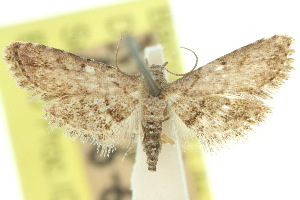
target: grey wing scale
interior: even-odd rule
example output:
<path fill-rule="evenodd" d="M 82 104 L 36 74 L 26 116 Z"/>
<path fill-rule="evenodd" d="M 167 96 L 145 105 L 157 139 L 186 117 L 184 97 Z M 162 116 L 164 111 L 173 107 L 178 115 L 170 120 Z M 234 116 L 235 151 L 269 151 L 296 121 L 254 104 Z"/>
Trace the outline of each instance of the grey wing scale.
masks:
<path fill-rule="evenodd" d="M 182 120 L 182 130 L 187 130 L 197 136 L 206 150 L 212 151 L 226 145 L 227 143 L 246 138 L 245 132 L 251 130 L 251 127 L 264 120 L 266 113 L 270 112 L 270 108 L 263 101 L 272 97 L 272 93 L 287 79 L 292 68 L 291 64 L 293 60 L 290 56 L 294 51 L 290 49 L 293 39 L 283 35 L 276 35 L 268 39 L 262 39 L 249 45 L 243 47 L 215 60 L 168 85 L 164 90 L 167 98 L 177 120 Z"/>

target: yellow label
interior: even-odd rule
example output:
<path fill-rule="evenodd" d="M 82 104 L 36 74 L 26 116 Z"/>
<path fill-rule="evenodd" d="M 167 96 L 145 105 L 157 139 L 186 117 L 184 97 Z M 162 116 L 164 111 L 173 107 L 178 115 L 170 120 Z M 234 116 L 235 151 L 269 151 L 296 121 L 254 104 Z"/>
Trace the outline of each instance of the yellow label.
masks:
<path fill-rule="evenodd" d="M 110 185 L 115 189 L 98 189 L 94 191 L 91 186 L 96 184 L 97 180 L 91 180 L 96 171 L 94 166 L 90 164 L 86 155 L 90 153 L 87 147 L 64 137 L 61 130 L 50 131 L 48 127 L 47 121 L 41 118 L 43 114 L 42 103 L 29 102 L 27 92 L 17 87 L 2 58 L 0 64 L 0 87 L 10 133 L 16 157 L 24 195 L 26 200 L 98 200 L 110 192 L 118 191 L 130 198 L 129 175 L 105 173 L 112 178 Z M 146 36 L 150 35 L 157 42 L 164 46 L 165 52 L 165 58 L 174 72 L 182 73 L 180 57 L 168 5 L 167 0 L 154 0 L 150 1 L 138 1 L 71 14 L 50 19 L 33 22 L 0 29 L 0 50 L 13 41 L 26 41 L 39 43 L 76 53 L 80 52 L 84 54 L 85 50 L 97 49 L 98 46 L 108 46 L 117 42 L 121 33 L 129 33 L 140 36 L 147 44 Z M 202 188 L 190 197 L 197 197 L 196 199 L 206 200 L 210 199 L 207 188 L 205 176 L 195 180 L 191 180 L 196 187 Z M 204 166 L 199 152 L 186 157 L 189 163 L 194 163 L 196 157 L 198 165 Z M 203 168 L 195 164 L 187 165 L 191 166 L 190 173 L 192 177 L 198 174 L 204 174 L 198 170 Z M 118 180 L 123 177 L 128 179 L 126 183 Z M 114 61 L 114 51 L 112 57 L 106 60 L 110 62 Z M 120 190 L 121 184 L 127 187 Z M 125 168 L 129 174 L 130 167 Z"/>

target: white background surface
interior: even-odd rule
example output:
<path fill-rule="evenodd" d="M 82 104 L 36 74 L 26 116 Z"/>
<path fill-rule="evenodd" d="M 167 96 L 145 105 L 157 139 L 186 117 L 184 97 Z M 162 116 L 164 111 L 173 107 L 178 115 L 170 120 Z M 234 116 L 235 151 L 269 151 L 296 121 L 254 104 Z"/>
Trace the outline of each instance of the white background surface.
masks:
<path fill-rule="evenodd" d="M 256 136 L 251 138 L 249 143 L 238 145 L 230 150 L 224 150 L 213 156 L 207 155 L 207 164 L 213 192 L 216 200 L 264 200 L 268 199 L 277 200 L 285 199 L 294 200 L 300 200 L 299 186 L 300 172 L 299 154 L 300 150 L 300 132 L 298 127 L 299 121 L 300 106 L 299 89 L 300 85 L 299 60 L 299 49 L 300 37 L 299 22 L 300 16 L 297 1 L 287 0 L 283 1 L 265 0 L 240 1 L 236 0 L 222 1 L 209 1 L 171 0 L 170 3 L 180 45 L 193 49 L 199 55 L 199 66 L 245 45 L 264 37 L 268 37 L 277 34 L 286 34 L 292 36 L 296 39 L 294 47 L 297 51 L 294 55 L 296 59 L 294 65 L 297 69 L 292 73 L 291 78 L 280 90 L 270 104 L 275 107 L 272 114 L 265 123 L 258 127 Z M 26 0 L 28 1 L 11 0 L 1 3 L 0 12 L 0 26 L 29 21 L 41 17 L 45 18 L 71 11 L 91 8 L 95 6 L 106 4 L 113 4 L 117 1 L 104 0 L 64 1 L 53 0 L 47 1 Z M 0 155 L 1 159 L 0 178 L 0 199 L 22 200 L 22 196 L 9 136 L 6 130 L 2 104 L 0 104 Z M 194 58 L 187 56 L 187 66 L 193 66 Z"/>

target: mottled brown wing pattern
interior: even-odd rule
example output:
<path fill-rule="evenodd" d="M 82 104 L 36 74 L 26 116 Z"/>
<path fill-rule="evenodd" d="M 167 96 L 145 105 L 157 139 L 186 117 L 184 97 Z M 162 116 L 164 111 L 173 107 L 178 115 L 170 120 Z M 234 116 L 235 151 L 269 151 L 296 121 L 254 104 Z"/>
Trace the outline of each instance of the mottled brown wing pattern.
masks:
<path fill-rule="evenodd" d="M 116 95 L 117 96 L 110 96 L 100 97 L 96 95 L 80 95 L 76 96 L 72 96 L 59 99 L 45 106 L 46 113 L 45 118 L 50 120 L 51 127 L 64 127 L 66 135 L 74 139 L 78 138 L 82 141 L 86 141 L 90 139 L 95 144 L 103 150 L 103 154 L 109 153 L 112 148 L 113 150 L 116 143 L 122 143 L 135 142 L 136 137 L 140 129 L 140 103 L 137 97 L 133 95 L 131 95 L 124 97 Z"/>
<path fill-rule="evenodd" d="M 150 105 L 142 105 L 141 99 L 146 89 L 144 82 L 139 77 L 129 76 L 110 66 L 88 59 L 76 56 L 67 52 L 42 45 L 22 42 L 14 42 L 5 49 L 5 59 L 10 64 L 10 68 L 17 82 L 21 87 L 31 91 L 34 98 L 50 102 L 45 107 L 46 113 L 45 117 L 49 119 L 53 127 L 65 127 L 67 135 L 84 140 L 91 139 L 97 145 L 102 147 L 102 153 L 107 154 L 121 138 L 129 132 L 131 141 L 136 141 L 134 135 L 141 133 L 142 106 L 146 107 Z M 290 48 L 292 37 L 276 35 L 268 39 L 263 39 L 234 51 L 190 73 L 170 84 L 162 86 L 160 98 L 167 101 L 168 112 L 178 132 L 178 137 L 185 141 L 193 137 L 198 139 L 206 150 L 210 151 L 221 148 L 231 142 L 246 138 L 245 131 L 251 130 L 252 126 L 263 121 L 270 109 L 263 101 L 272 97 L 272 92 L 280 86 L 288 77 L 289 73 L 292 69 L 290 55 L 294 52 Z M 154 147 L 145 149 L 152 155 Z M 156 141 L 152 138 L 147 143 L 152 144 Z M 153 122 L 148 125 L 152 131 Z M 158 149 L 156 156 L 152 161 L 157 161 Z M 160 128 L 157 134 L 161 134 Z M 160 137 L 155 139 L 160 141 Z"/>
<path fill-rule="evenodd" d="M 183 121 L 185 127 L 180 127 L 179 136 L 181 139 L 183 134 L 189 133 L 186 128 L 190 129 L 193 134 L 192 136 L 196 136 L 200 141 L 205 150 L 209 151 L 213 151 L 217 149 L 220 149 L 229 143 L 238 141 L 246 138 L 245 131 L 250 131 L 253 124 L 256 125 L 260 122 L 264 121 L 266 114 L 270 112 L 270 108 L 261 101 L 238 98 L 226 96 L 210 95 L 212 96 L 206 95 L 208 96 L 190 97 L 187 96 L 179 98 L 174 98 L 170 97 L 169 101 L 173 103 L 170 104 L 174 112 L 174 115 L 177 115 L 179 119 Z M 182 124 L 175 120 L 175 126 L 182 126 Z"/>
<path fill-rule="evenodd" d="M 193 95 L 193 94 L 202 96 L 214 94 L 230 94 L 240 96 L 266 98 L 271 97 L 271 92 L 283 83 L 288 77 L 289 72 L 292 70 L 291 63 L 293 59 L 288 57 L 294 52 L 290 47 L 293 40 L 292 38 L 287 36 L 276 35 L 268 39 L 262 39 L 234 51 L 233 52 L 219 58 L 177 80 L 169 85 L 167 92 L 174 93 L 189 94 Z"/>
<path fill-rule="evenodd" d="M 142 81 L 135 77 L 126 76 L 117 69 L 91 59 L 86 59 L 64 51 L 39 44 L 28 43 L 24 42 L 15 42 L 7 46 L 4 51 L 5 55 L 5 59 L 10 65 L 10 69 L 12 72 L 19 85 L 23 88 L 33 91 L 33 96 L 37 96 L 46 101 L 57 98 L 81 94 L 84 95 L 97 94 L 102 96 L 122 94 L 126 95 L 140 90 L 142 85 Z"/>
<path fill-rule="evenodd" d="M 94 143 L 100 146 L 106 151 L 114 147 L 117 142 L 118 138 L 122 137 L 127 132 L 137 130 L 138 127 L 134 127 L 133 123 L 136 119 L 140 109 L 140 91 L 144 88 L 143 81 L 137 77 L 129 76 L 112 67 L 90 59 L 83 58 L 61 50 L 37 44 L 22 42 L 15 42 L 5 48 L 5 59 L 10 65 L 10 69 L 19 86 L 32 92 L 32 97 L 39 100 L 48 101 L 48 103 L 45 107 L 46 112 L 45 117 L 49 119 L 53 127 L 66 127 L 66 134 L 74 138 L 80 137 L 83 140 L 92 139 Z M 122 133 L 119 132 L 120 127 L 124 127 Z"/>
<path fill-rule="evenodd" d="M 289 56 L 294 52 L 290 47 L 293 40 L 289 36 L 276 35 L 268 39 L 262 39 L 256 42 L 236 50 L 190 73 L 170 84 L 163 91 L 170 105 L 178 119 L 182 120 L 187 132 L 191 130 L 198 137 L 205 149 L 211 151 L 219 148 L 234 140 L 239 140 L 245 138 L 244 132 L 251 129 L 251 125 L 255 125 L 264 120 L 266 113 L 270 112 L 270 108 L 262 100 L 271 98 L 272 92 L 282 84 L 288 78 L 289 72 L 293 69 L 290 63 L 294 60 Z"/>

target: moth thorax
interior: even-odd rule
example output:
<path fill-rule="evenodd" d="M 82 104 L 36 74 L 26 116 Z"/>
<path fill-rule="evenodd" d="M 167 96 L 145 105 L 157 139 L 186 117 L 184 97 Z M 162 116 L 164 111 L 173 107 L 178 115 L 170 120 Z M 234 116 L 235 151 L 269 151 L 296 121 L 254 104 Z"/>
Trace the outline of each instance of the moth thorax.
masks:
<path fill-rule="evenodd" d="M 163 88 L 167 83 L 166 76 L 164 72 L 164 67 L 161 65 L 151 65 L 150 68 L 151 73 L 154 80 L 157 84 L 159 88 Z"/>

